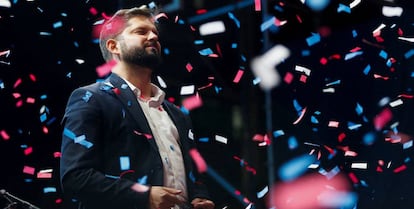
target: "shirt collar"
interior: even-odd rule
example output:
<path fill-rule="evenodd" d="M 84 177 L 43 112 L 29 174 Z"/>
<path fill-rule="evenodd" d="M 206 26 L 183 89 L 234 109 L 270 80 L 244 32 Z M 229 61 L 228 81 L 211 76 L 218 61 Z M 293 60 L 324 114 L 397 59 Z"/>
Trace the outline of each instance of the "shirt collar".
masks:
<path fill-rule="evenodd" d="M 152 107 L 156 107 L 160 106 L 163 102 L 165 98 L 165 92 L 160 89 L 159 87 L 152 83 L 151 84 L 151 94 L 152 96 L 147 100 L 143 99 L 141 96 L 141 90 L 128 81 L 124 79 L 124 80 L 134 93 L 140 101 L 147 102 L 148 102 L 149 106 Z"/>

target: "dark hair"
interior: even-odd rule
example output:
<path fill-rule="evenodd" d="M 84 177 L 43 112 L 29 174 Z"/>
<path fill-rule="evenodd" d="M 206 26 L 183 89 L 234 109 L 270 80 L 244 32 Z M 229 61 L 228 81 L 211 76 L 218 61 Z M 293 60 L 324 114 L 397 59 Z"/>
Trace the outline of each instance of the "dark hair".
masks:
<path fill-rule="evenodd" d="M 127 26 L 127 22 L 132 18 L 138 16 L 142 16 L 150 18 L 154 17 L 156 11 L 149 9 L 146 5 L 139 7 L 135 7 L 128 9 L 121 9 L 117 11 L 114 15 L 103 24 L 101 30 L 99 40 L 99 44 L 102 55 L 106 62 L 112 60 L 112 56 L 106 47 L 106 43 L 108 39 L 116 38 Z"/>

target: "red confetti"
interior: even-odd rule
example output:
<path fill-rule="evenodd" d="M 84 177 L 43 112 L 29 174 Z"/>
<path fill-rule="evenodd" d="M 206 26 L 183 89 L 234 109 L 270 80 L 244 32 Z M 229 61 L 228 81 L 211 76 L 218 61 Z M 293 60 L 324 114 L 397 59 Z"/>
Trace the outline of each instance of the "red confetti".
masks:
<path fill-rule="evenodd" d="M 407 166 L 406 165 L 402 165 L 398 167 L 393 170 L 394 173 L 398 173 L 403 171 L 407 169 Z"/>
<path fill-rule="evenodd" d="M 35 80 L 37 80 L 35 75 L 34 74 L 30 74 L 29 76 L 32 81 L 35 82 L 37 81 Z"/>
<path fill-rule="evenodd" d="M 393 117 L 392 112 L 390 109 L 386 108 L 385 107 L 378 115 L 377 114 L 373 120 L 374 126 L 376 129 L 377 130 L 381 130 L 392 118 Z"/>
<path fill-rule="evenodd" d="M 22 79 L 20 78 L 18 79 L 17 79 L 13 86 L 13 88 L 15 88 L 21 84 L 22 83 Z"/>
<path fill-rule="evenodd" d="M 191 110 L 199 107 L 202 106 L 203 103 L 200 96 L 197 93 L 196 95 L 185 98 L 182 102 L 182 104 L 187 110 Z"/>
<path fill-rule="evenodd" d="M 9 134 L 4 130 L 2 130 L 1 129 L 0 134 L 5 141 L 9 140 L 10 138 Z"/>
<path fill-rule="evenodd" d="M 197 150 L 193 148 L 194 149 L 189 150 L 189 153 L 192 158 L 194 161 L 196 165 L 197 169 L 199 173 L 203 173 L 207 171 L 208 168 L 206 163 L 204 159 L 203 159 L 201 155 Z"/>
<path fill-rule="evenodd" d="M 31 154 L 33 152 L 33 148 L 31 147 L 29 147 L 25 149 L 24 152 L 24 153 L 26 156 Z"/>
<path fill-rule="evenodd" d="M 320 62 L 322 65 L 326 65 L 328 63 L 328 59 L 324 57 L 323 56 L 320 60 Z"/>
<path fill-rule="evenodd" d="M 284 77 L 284 82 L 288 84 L 290 84 L 293 80 L 294 76 L 291 72 L 287 72 Z"/>
<path fill-rule="evenodd" d="M 191 63 L 187 63 L 186 66 L 187 71 L 190 72 L 193 70 L 193 65 L 192 67 Z"/>
<path fill-rule="evenodd" d="M 233 81 L 235 83 L 239 83 L 239 82 L 241 78 L 244 73 L 244 71 L 240 69 L 239 69 Z"/>
<path fill-rule="evenodd" d="M 24 166 L 23 171 L 23 173 L 27 174 L 34 175 L 35 171 L 35 168 L 28 166 Z"/>

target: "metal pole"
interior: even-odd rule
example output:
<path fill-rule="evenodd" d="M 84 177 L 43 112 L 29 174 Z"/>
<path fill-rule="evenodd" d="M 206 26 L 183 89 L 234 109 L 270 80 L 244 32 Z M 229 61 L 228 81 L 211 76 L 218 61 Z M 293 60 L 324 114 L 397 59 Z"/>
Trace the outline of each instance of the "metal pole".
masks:
<path fill-rule="evenodd" d="M 270 142 L 267 148 L 267 154 L 268 176 L 269 198 L 269 207 L 273 209 L 273 205 L 270 204 L 273 203 L 273 185 L 275 181 L 275 167 L 274 162 L 273 135 L 272 108 L 272 93 L 271 89 L 266 89 L 264 93 L 265 93 L 265 108 L 266 128 L 266 132 L 269 138 Z M 261 0 L 262 21 L 265 21 L 269 17 L 268 12 L 268 7 L 267 0 Z M 266 52 L 271 46 L 269 39 L 269 35 L 267 30 L 262 33 L 263 43 L 263 52 Z"/>

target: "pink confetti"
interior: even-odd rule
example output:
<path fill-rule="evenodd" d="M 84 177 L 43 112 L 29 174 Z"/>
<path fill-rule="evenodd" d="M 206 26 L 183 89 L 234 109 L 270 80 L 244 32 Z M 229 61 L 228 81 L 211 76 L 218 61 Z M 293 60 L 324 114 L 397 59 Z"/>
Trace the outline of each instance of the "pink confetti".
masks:
<path fill-rule="evenodd" d="M 23 105 L 23 101 L 21 100 L 20 100 L 16 102 L 16 107 L 21 107 Z"/>
<path fill-rule="evenodd" d="M 114 66 L 115 66 L 117 62 L 114 60 L 112 60 L 104 64 L 97 67 L 96 70 L 97 74 L 99 77 L 103 77 L 109 74 Z"/>
<path fill-rule="evenodd" d="M 239 69 L 234 79 L 233 80 L 234 83 L 239 83 L 239 82 L 241 78 L 244 73 L 244 71 L 240 69 Z"/>
<path fill-rule="evenodd" d="M 337 121 L 329 121 L 328 126 L 328 127 L 332 127 L 336 128 L 339 127 L 339 122 Z"/>
<path fill-rule="evenodd" d="M 49 133 L 49 129 L 45 126 L 44 127 L 43 125 L 42 130 L 44 134 L 48 134 Z"/>
<path fill-rule="evenodd" d="M 300 81 L 304 83 L 308 82 L 307 81 L 307 76 L 305 75 L 301 75 L 300 77 Z"/>
<path fill-rule="evenodd" d="M 255 11 L 261 11 L 261 0 L 255 0 Z"/>
<path fill-rule="evenodd" d="M 33 152 L 33 148 L 31 147 L 29 147 L 25 149 L 24 152 L 24 153 L 26 156 L 31 154 Z"/>
<path fill-rule="evenodd" d="M 54 158 L 60 158 L 61 156 L 61 152 L 54 152 L 53 154 Z"/>
<path fill-rule="evenodd" d="M 331 194 L 335 192 L 346 192 L 350 190 L 350 186 L 347 179 L 345 176 L 339 175 L 334 178 L 329 180 L 325 176 L 310 174 L 302 177 L 294 181 L 285 182 L 279 183 L 274 186 L 274 192 L 271 193 L 273 198 L 269 198 L 268 206 L 274 206 L 279 209 L 307 209 L 324 208 L 322 204 L 323 204 L 324 199 L 322 195 Z"/>
<path fill-rule="evenodd" d="M 407 169 L 407 166 L 406 165 L 402 165 L 398 167 L 393 170 L 394 173 L 398 173 L 403 171 Z"/>
<path fill-rule="evenodd" d="M 15 99 L 16 99 L 21 97 L 21 94 L 19 93 L 14 93 L 12 94 Z"/>
<path fill-rule="evenodd" d="M 115 88 L 112 90 L 116 95 L 120 95 L 121 93 L 122 92 L 118 89 L 120 88 Z"/>
<path fill-rule="evenodd" d="M 93 7 L 92 6 L 89 10 L 89 11 L 92 15 L 96 16 L 98 13 L 97 9 Z"/>
<path fill-rule="evenodd" d="M 17 79 L 13 86 L 13 88 L 15 88 L 21 84 L 22 83 L 22 79 L 20 78 L 18 79 Z"/>
<path fill-rule="evenodd" d="M 35 82 L 37 81 L 35 80 L 37 80 L 35 75 L 34 74 L 30 74 L 29 76 L 32 81 Z"/>
<path fill-rule="evenodd" d="M 195 149 L 194 148 L 188 151 L 190 155 L 194 161 L 196 165 L 197 169 L 199 173 L 203 173 L 207 171 L 207 165 L 205 161 L 202 157 L 200 153 Z"/>
<path fill-rule="evenodd" d="M 298 15 L 296 15 L 296 18 L 300 24 L 301 23 L 303 22 L 301 17 Z"/>
<path fill-rule="evenodd" d="M 188 110 L 191 110 L 199 107 L 202 106 L 203 103 L 201 97 L 197 94 L 186 98 L 182 101 L 182 105 Z"/>
<path fill-rule="evenodd" d="M 52 173 L 46 172 L 38 172 L 37 174 L 37 178 L 42 179 L 51 179 L 52 177 Z"/>
<path fill-rule="evenodd" d="M 193 70 L 193 65 L 192 67 L 191 63 L 187 63 L 186 66 L 187 71 L 190 72 Z"/>
<path fill-rule="evenodd" d="M 338 142 L 344 142 L 342 141 L 346 138 L 346 134 L 344 133 L 340 133 L 338 136 Z"/>
<path fill-rule="evenodd" d="M 202 90 L 210 87 L 213 86 L 213 83 L 210 83 L 204 86 L 199 87 L 198 90 Z"/>
<path fill-rule="evenodd" d="M 27 98 L 26 99 L 26 103 L 33 104 L 35 103 L 35 98 L 29 97 Z"/>
<path fill-rule="evenodd" d="M 284 82 L 288 84 L 290 84 L 293 80 L 294 77 L 292 73 L 291 72 L 287 72 L 284 77 Z"/>
<path fill-rule="evenodd" d="M 392 118 L 393 117 L 392 112 L 390 109 L 386 108 L 385 107 L 378 115 L 377 114 L 373 120 L 374 126 L 376 129 L 377 130 L 381 130 Z"/>
<path fill-rule="evenodd" d="M 135 130 L 134 129 L 134 133 L 138 135 L 144 136 L 148 139 L 152 139 L 152 135 L 150 134 L 145 133 L 141 133 Z"/>
<path fill-rule="evenodd" d="M 355 184 L 359 182 L 358 178 L 357 177 L 354 173 L 350 172 L 349 174 L 348 172 L 348 175 L 351 181 Z"/>
<path fill-rule="evenodd" d="M 23 171 L 23 173 L 27 174 L 34 175 L 35 171 L 35 168 L 33 167 L 28 166 L 24 166 Z"/>
<path fill-rule="evenodd" d="M 260 134 L 255 134 L 252 138 L 253 141 L 261 142 L 264 141 L 264 136 Z"/>
<path fill-rule="evenodd" d="M 320 60 L 320 62 L 322 65 L 326 65 L 328 63 L 328 59 L 324 57 L 323 56 Z"/>
<path fill-rule="evenodd" d="M 307 108 L 305 108 L 307 107 L 303 108 L 300 115 L 293 123 L 295 125 L 299 123 L 302 119 L 304 116 L 306 112 Z"/>
<path fill-rule="evenodd" d="M 9 134 L 4 130 L 2 130 L 1 129 L 0 134 L 5 141 L 9 140 L 10 138 Z"/>

